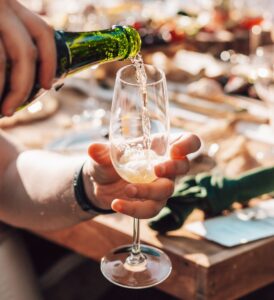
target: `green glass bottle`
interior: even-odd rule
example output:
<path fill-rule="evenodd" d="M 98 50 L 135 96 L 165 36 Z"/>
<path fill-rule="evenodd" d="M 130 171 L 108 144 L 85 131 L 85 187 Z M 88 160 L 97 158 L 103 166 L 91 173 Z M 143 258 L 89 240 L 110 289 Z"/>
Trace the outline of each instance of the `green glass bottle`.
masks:
<path fill-rule="evenodd" d="M 62 79 L 68 75 L 85 69 L 92 65 L 97 64 L 130 58 L 134 57 L 140 51 L 141 45 L 141 40 L 137 31 L 131 27 L 127 26 L 113 26 L 112 28 L 100 31 L 84 32 L 75 32 L 55 31 L 55 40 L 57 52 L 57 64 L 55 90 L 62 85 Z M 44 92 L 39 83 L 38 77 L 36 77 L 35 83 L 28 99 L 23 106 L 29 103 Z M 9 90 L 9 84 L 6 82 L 4 91 L 0 101 L 5 97 Z M 7 78 L 9 78 L 9 73 L 7 70 Z"/>

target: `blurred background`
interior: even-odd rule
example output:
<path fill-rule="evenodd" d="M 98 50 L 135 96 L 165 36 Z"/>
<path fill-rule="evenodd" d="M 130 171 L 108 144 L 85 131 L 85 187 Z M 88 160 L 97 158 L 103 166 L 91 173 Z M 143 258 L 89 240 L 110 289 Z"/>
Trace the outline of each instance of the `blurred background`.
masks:
<path fill-rule="evenodd" d="M 41 16 L 56 29 L 68 31 L 90 31 L 108 28 L 115 24 L 130 25 L 138 30 L 142 39 L 142 55 L 146 63 L 154 64 L 165 71 L 168 83 L 172 132 L 194 131 L 204 140 L 202 150 L 193 158 L 191 172 L 193 174 L 204 171 L 231 176 L 235 176 L 258 166 L 271 166 L 274 162 L 274 87 L 273 83 L 274 45 L 274 0 L 157 0 L 129 1 L 117 0 L 113 1 L 73 0 L 21 0 L 23 4 Z M 11 118 L 0 119 L 0 127 L 14 135 L 28 148 L 44 148 L 64 153 L 83 154 L 91 140 L 106 140 L 108 133 L 109 111 L 116 72 L 121 66 L 130 62 L 126 61 L 96 66 L 67 79 L 64 87 L 57 93 L 48 94 Z M 83 257 L 38 238 L 28 233 L 23 233 L 27 244 L 46 299 L 56 300 L 89 299 L 108 299 L 118 297 L 174 299 L 169 296 L 153 289 L 145 292 L 127 291 L 112 286 L 103 279 L 96 262 L 88 261 Z M 270 286 L 264 290 L 242 299 L 273 299 L 274 288 Z M 31 130 L 27 130 L 27 125 L 36 121 L 36 126 Z"/>
<path fill-rule="evenodd" d="M 272 98 L 273 66 L 271 52 L 274 36 L 273 22 L 274 0 L 201 0 L 189 1 L 185 0 L 155 1 L 113 1 L 67 0 L 65 6 L 62 0 L 21 0 L 23 4 L 40 15 L 56 29 L 70 31 L 90 31 L 108 28 L 115 24 L 129 24 L 138 30 L 142 39 L 142 55 L 145 63 L 151 63 L 163 69 L 167 77 L 170 103 L 170 111 L 172 130 L 176 132 L 181 130 L 194 131 L 204 139 L 204 153 L 211 158 L 216 171 L 231 175 L 235 175 L 258 164 L 271 164 L 274 157 L 273 141 L 274 106 Z M 25 123 L 54 115 L 58 125 L 58 130 L 41 135 L 44 125 L 38 126 L 28 137 L 21 135 L 22 142 L 30 147 L 47 147 L 53 150 L 79 153 L 85 150 L 90 138 L 103 139 L 107 136 L 110 106 L 116 70 L 130 61 L 124 61 L 95 66 L 66 80 L 65 86 L 57 93 L 40 99 L 23 112 L 18 113 L 16 117 L 0 120 L 0 127 L 10 128 L 19 123 Z M 232 163 L 236 155 L 228 153 L 230 148 L 236 153 L 246 156 L 239 163 Z M 231 128 L 236 135 L 231 135 Z M 267 45 L 271 47 L 262 48 Z"/>

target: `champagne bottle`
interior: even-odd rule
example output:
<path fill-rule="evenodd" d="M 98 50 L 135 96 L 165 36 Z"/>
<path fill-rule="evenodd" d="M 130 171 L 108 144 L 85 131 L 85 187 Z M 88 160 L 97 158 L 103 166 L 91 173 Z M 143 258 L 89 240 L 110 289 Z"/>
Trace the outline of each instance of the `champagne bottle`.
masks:
<path fill-rule="evenodd" d="M 127 26 L 113 26 L 112 28 L 100 31 L 84 32 L 75 32 L 55 31 L 55 40 L 57 52 L 57 61 L 56 80 L 54 86 L 56 90 L 61 86 L 64 78 L 68 75 L 85 69 L 92 65 L 97 64 L 130 58 L 134 57 L 140 50 L 141 44 L 140 36 L 136 30 Z M 31 93 L 23 106 L 25 106 L 44 92 L 39 83 L 38 75 L 36 78 Z M 2 97 L 0 97 L 0 106 L 2 100 L 8 92 L 10 87 L 9 82 L 9 66 L 7 69 L 7 79 Z"/>

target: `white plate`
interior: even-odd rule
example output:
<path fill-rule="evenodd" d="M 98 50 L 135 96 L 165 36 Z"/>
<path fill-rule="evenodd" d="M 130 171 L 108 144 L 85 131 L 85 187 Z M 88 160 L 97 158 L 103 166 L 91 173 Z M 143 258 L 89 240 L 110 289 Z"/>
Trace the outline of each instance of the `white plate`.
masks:
<path fill-rule="evenodd" d="M 48 150 L 66 153 L 80 153 L 87 152 L 88 147 L 91 143 L 96 141 L 98 142 L 107 141 L 106 137 L 107 133 L 107 129 L 105 128 L 101 128 L 101 129 L 78 132 L 71 133 L 55 140 L 53 141 L 45 147 Z"/>

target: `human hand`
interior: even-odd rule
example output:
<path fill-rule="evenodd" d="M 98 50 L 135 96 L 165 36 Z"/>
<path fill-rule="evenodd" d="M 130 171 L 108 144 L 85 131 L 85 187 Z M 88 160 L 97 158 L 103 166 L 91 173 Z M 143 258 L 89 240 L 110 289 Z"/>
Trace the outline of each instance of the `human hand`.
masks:
<path fill-rule="evenodd" d="M 41 87 L 45 89 L 50 89 L 56 72 L 56 48 L 54 40 L 54 34 L 53 29 L 49 26 L 39 17 L 20 4 L 15 0 L 0 0 L 0 96 L 2 107 L 1 113 L 7 116 L 11 116 L 19 106 L 26 101 L 32 89 L 37 70 L 36 69 L 39 61 L 39 72 L 38 76 Z M 3 100 L 1 99 L 7 79 L 10 81 L 10 90 Z M 7 61 L 11 66 L 10 79 L 6 78 L 6 73 Z"/>
<path fill-rule="evenodd" d="M 167 200 L 172 194 L 174 190 L 174 181 L 176 177 L 186 174 L 189 169 L 189 162 L 186 155 L 190 153 L 195 152 L 200 148 L 200 141 L 197 136 L 190 134 L 186 134 L 178 139 L 171 145 L 170 154 L 170 159 L 160 164 L 155 167 L 155 173 L 158 177 L 154 182 L 147 184 L 132 184 L 125 181 L 118 175 L 113 166 L 109 154 L 109 146 L 106 144 L 101 144 L 97 143 L 93 144 L 89 147 L 89 154 L 92 160 L 87 162 L 83 169 L 84 183 L 87 194 L 95 206 L 104 209 L 112 209 L 118 212 L 137 218 L 145 219 L 150 218 L 158 214 L 161 209 L 165 206 Z M 91 179 L 94 185 L 89 184 Z"/>

